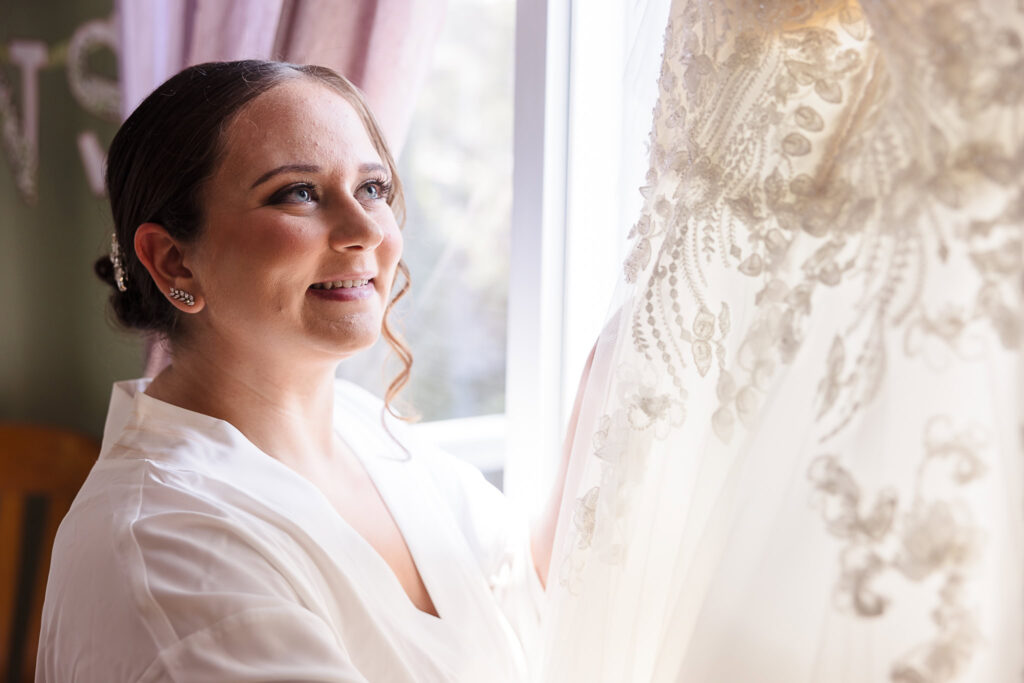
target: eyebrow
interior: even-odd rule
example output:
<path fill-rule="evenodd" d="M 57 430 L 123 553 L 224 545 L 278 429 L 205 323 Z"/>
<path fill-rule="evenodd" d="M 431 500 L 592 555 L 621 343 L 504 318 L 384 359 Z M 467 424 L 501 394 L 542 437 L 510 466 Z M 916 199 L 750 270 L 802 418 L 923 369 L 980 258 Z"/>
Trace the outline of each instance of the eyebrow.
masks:
<path fill-rule="evenodd" d="M 319 166 L 306 164 L 287 164 L 275 168 L 263 174 L 251 185 L 250 189 L 253 189 L 276 175 L 287 172 L 292 172 L 315 173 L 321 170 Z"/>
<path fill-rule="evenodd" d="M 322 170 L 319 166 L 308 164 L 287 164 L 275 168 L 261 175 L 250 187 L 251 190 L 275 176 L 287 172 L 316 173 Z M 388 169 L 380 163 L 367 163 L 359 166 L 359 172 L 362 174 L 374 172 L 388 173 Z"/>
<path fill-rule="evenodd" d="M 365 163 L 360 166 L 359 169 L 360 174 L 365 174 L 377 172 L 387 175 L 389 175 L 388 169 L 383 165 L 379 163 Z"/>

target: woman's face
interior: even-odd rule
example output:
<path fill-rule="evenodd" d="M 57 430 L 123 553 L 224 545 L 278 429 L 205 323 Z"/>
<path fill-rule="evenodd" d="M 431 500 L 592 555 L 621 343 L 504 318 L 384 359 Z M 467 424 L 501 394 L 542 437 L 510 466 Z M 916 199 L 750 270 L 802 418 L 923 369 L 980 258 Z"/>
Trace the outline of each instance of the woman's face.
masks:
<path fill-rule="evenodd" d="M 224 132 L 224 154 L 220 165 L 203 189 L 204 223 L 201 235 L 186 255 L 186 262 L 201 286 L 206 307 L 195 323 L 229 348 L 265 355 L 267 350 L 290 356 L 342 358 L 371 345 L 378 337 L 402 248 L 402 238 L 388 201 L 392 179 L 355 110 L 339 93 L 313 81 L 299 78 L 264 93 L 246 105 Z"/>

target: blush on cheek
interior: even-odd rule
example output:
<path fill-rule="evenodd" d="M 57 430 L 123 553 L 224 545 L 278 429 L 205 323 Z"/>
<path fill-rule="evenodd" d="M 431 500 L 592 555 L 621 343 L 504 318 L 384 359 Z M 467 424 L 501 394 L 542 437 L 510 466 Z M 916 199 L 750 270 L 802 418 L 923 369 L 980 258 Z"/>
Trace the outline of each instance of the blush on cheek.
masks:
<path fill-rule="evenodd" d="M 386 235 L 382 246 L 388 250 L 392 262 L 396 265 L 401 258 L 404 246 L 404 239 L 402 233 L 396 226 L 395 230 Z"/>
<path fill-rule="evenodd" d="M 403 239 L 400 231 L 396 227 L 386 232 L 382 241 L 377 248 L 378 274 L 377 280 L 383 294 L 389 296 L 394 285 L 397 271 L 397 266 L 402 254 Z"/>
<path fill-rule="evenodd" d="M 263 230 L 255 230 L 249 240 L 261 254 L 272 254 L 276 256 L 275 260 L 280 260 L 282 256 L 305 253 L 309 248 L 312 236 L 302 229 L 288 229 L 287 225 L 278 223 L 268 226 L 271 229 Z"/>

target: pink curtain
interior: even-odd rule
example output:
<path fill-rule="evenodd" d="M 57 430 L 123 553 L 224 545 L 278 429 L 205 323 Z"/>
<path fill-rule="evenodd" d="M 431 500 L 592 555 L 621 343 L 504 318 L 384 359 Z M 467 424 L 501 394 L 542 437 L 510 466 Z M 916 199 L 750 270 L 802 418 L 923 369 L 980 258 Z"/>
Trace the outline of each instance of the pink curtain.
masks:
<path fill-rule="evenodd" d="M 116 0 L 121 55 L 122 117 L 126 117 L 156 86 L 186 66 L 203 62 L 252 58 L 273 59 L 327 66 L 346 76 L 364 91 L 395 155 L 399 155 L 407 133 L 416 98 L 430 64 L 429 57 L 443 21 L 446 0 L 227 0 L 201 3 L 196 0 Z M 166 351 L 155 339 L 148 344 L 146 374 L 153 375 L 167 363 Z"/>

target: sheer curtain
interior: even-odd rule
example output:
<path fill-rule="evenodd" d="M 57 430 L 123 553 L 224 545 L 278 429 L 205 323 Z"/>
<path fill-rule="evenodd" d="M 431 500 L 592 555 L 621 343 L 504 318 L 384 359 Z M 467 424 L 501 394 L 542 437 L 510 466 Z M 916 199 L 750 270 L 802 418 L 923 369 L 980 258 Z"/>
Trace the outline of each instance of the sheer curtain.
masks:
<path fill-rule="evenodd" d="M 1015 0 L 675 0 L 670 10 L 641 216 L 634 226 L 615 313 L 604 329 L 584 391 L 552 563 L 544 681 L 940 682 L 1020 680 L 1024 666 L 1024 476 L 1021 309 L 1024 268 L 1024 6 Z"/>
<path fill-rule="evenodd" d="M 275 59 L 327 66 L 344 75 L 363 90 L 396 156 L 403 146 L 416 95 L 430 65 L 429 56 L 443 21 L 446 0 L 223 0 L 216 2 L 167 0 L 118 1 L 116 5 L 121 51 L 122 114 L 125 118 L 156 86 L 187 65 L 204 62 L 252 58 Z"/>
<path fill-rule="evenodd" d="M 122 115 L 125 119 L 156 86 L 190 64 L 241 59 L 276 59 L 331 67 L 360 87 L 383 130 L 394 155 L 398 156 L 404 143 L 418 92 L 429 69 L 431 52 L 443 22 L 446 0 L 221 0 L 217 2 L 198 2 L 194 0 L 117 0 L 116 9 L 121 65 Z M 156 338 L 147 345 L 146 376 L 153 376 L 168 363 L 167 351 Z"/>

